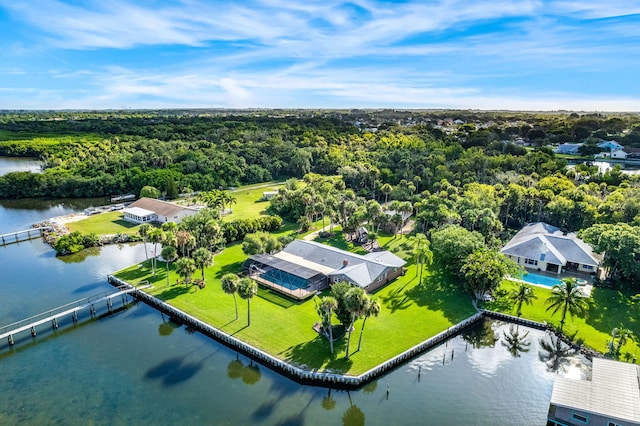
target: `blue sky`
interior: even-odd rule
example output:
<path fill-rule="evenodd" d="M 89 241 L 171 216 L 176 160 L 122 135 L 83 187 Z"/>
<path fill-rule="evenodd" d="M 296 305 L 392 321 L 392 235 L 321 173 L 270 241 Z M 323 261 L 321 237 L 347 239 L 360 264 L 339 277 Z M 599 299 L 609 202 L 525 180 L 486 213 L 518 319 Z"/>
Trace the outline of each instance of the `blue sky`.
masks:
<path fill-rule="evenodd" d="M 0 109 L 64 109 L 225 107 L 302 108 L 451 108 L 541 110 L 640 111 L 640 0 L 473 0 L 337 1 L 331 0 L 197 1 L 124 0 L 90 1 L 0 0 Z"/>

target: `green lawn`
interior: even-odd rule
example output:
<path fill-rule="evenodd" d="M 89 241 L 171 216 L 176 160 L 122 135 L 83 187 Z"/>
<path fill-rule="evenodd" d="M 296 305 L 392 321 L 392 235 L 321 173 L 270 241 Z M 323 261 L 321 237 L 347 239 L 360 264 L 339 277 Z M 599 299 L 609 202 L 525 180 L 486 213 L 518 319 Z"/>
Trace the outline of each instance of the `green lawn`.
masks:
<path fill-rule="evenodd" d="M 122 219 L 123 215 L 122 211 L 114 211 L 112 212 L 102 213 L 90 216 L 82 220 L 66 224 L 67 227 L 71 232 L 76 231 L 83 233 L 94 233 L 100 235 L 115 234 L 119 233 L 134 234 L 138 233 L 139 225 L 129 222 Z"/>
<path fill-rule="evenodd" d="M 379 317 L 368 319 L 361 351 L 354 353 L 348 361 L 344 357 L 346 338 L 336 342 L 336 352 L 331 356 L 328 342 L 313 331 L 312 326 L 319 318 L 315 311 L 315 301 L 296 302 L 262 288 L 251 302 L 251 326 L 247 327 L 247 302 L 238 298 L 239 319 L 235 320 L 233 297 L 223 293 L 219 279 L 226 272 L 239 272 L 245 258 L 239 243 L 229 247 L 216 257 L 214 266 L 206 270 L 206 288 L 201 290 L 194 287 L 186 289 L 184 285 L 175 285 L 177 277 L 172 270 L 167 286 L 165 266 L 162 262 L 155 278 L 150 277 L 151 270 L 148 262 L 120 271 L 117 276 L 134 284 L 147 279 L 156 286 L 148 292 L 159 298 L 253 345 L 290 362 L 313 369 L 353 374 L 360 374 L 470 316 L 475 312 L 468 297 L 460 292 L 452 280 L 433 271 L 425 274 L 423 285 L 418 284 L 415 266 L 409 264 L 406 275 L 398 279 L 375 293 L 383 306 Z M 355 351 L 361 324 L 358 320 L 350 348 Z M 394 242 L 401 244 L 401 236 Z M 193 277 L 200 278 L 200 270 Z"/>
<path fill-rule="evenodd" d="M 233 213 L 224 216 L 224 220 L 230 220 L 251 218 L 267 214 L 266 210 L 270 205 L 269 201 L 262 200 L 263 191 L 277 191 L 284 184 L 275 183 L 251 185 L 242 187 L 230 192 L 235 197 L 237 202 L 231 206 Z"/>
<path fill-rule="evenodd" d="M 611 337 L 611 330 L 615 327 L 623 326 L 632 330 L 636 336 L 640 336 L 640 307 L 632 302 L 629 297 L 618 291 L 600 288 L 594 288 L 592 292 L 592 303 L 586 316 L 571 318 L 568 314 L 564 328 L 565 332 L 569 335 L 577 331 L 576 339 L 583 339 L 586 345 L 600 352 L 606 353 L 608 349 L 607 345 Z M 546 311 L 545 301 L 552 290 L 536 286 L 531 286 L 538 298 L 533 305 L 522 305 L 522 317 L 536 321 L 550 323 L 559 327 L 561 311 L 552 317 L 550 311 Z M 515 315 L 515 307 L 503 297 L 498 297 L 496 301 L 484 303 L 483 308 Z M 628 342 L 621 350 L 622 354 L 628 353 L 632 356 L 636 355 L 638 343 Z M 514 282 L 504 281 L 500 289 L 509 290 L 515 287 Z"/>
<path fill-rule="evenodd" d="M 232 192 L 237 200 L 237 204 L 232 205 L 233 213 L 224 216 L 223 220 L 231 220 L 257 217 L 261 215 L 267 215 L 266 210 L 269 206 L 269 201 L 261 201 L 263 191 L 277 191 L 283 184 L 275 183 L 270 183 L 266 184 L 259 184 L 242 187 Z M 115 211 L 113 212 L 103 213 L 90 216 L 85 219 L 75 222 L 68 223 L 66 226 L 71 232 L 75 231 L 79 231 L 83 233 L 94 233 L 101 235 L 123 233 L 132 234 L 137 233 L 139 226 L 126 221 L 122 220 L 123 211 Z"/>

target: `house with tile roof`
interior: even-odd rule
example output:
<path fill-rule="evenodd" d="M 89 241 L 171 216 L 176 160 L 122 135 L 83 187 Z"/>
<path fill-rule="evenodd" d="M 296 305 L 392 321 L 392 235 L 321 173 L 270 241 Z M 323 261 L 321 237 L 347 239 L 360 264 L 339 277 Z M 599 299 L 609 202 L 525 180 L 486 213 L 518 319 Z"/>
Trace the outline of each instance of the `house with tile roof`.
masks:
<path fill-rule="evenodd" d="M 528 269 L 558 274 L 568 271 L 588 273 L 596 273 L 603 258 L 602 254 L 596 254 L 589 245 L 577 237 L 575 233 L 564 234 L 559 228 L 542 222 L 529 223 L 524 227 L 501 249 L 501 253 L 510 258 L 520 265 Z"/>
<path fill-rule="evenodd" d="M 333 283 L 344 281 L 371 292 L 385 285 L 403 273 L 406 262 L 391 252 L 385 251 L 373 252 L 362 255 L 356 254 L 316 242 L 303 240 L 294 240 L 281 251 L 274 254 L 259 254 L 250 256 L 244 266 L 245 272 L 253 279 L 275 290 L 301 298 L 311 297 L 315 292 L 323 290 Z"/>
<path fill-rule="evenodd" d="M 177 204 L 150 198 L 141 198 L 123 209 L 123 219 L 135 223 L 151 223 L 180 222 L 183 218 L 197 213 L 199 210 L 191 207 L 181 206 Z"/>

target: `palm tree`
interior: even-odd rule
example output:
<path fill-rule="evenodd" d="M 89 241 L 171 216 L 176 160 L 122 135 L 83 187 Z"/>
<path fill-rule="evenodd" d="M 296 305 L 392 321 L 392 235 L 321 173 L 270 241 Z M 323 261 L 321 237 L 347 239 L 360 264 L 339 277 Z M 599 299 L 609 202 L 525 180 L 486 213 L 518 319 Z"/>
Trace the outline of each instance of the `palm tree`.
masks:
<path fill-rule="evenodd" d="M 202 274 L 202 280 L 204 284 L 205 278 L 205 268 L 211 266 L 213 263 L 213 253 L 204 247 L 200 247 L 193 253 L 193 257 L 196 267 L 200 269 Z"/>
<path fill-rule="evenodd" d="M 177 243 L 181 250 L 181 255 L 185 257 L 185 247 L 191 235 L 188 231 L 184 230 L 178 230 L 176 234 L 176 239 Z"/>
<path fill-rule="evenodd" d="M 424 234 L 418 233 L 412 238 L 413 248 L 413 253 L 417 267 L 416 272 L 416 277 L 419 271 L 419 283 L 423 282 L 422 281 L 422 277 L 425 264 L 426 265 L 431 265 L 433 258 L 433 254 L 430 249 L 430 243 Z"/>
<path fill-rule="evenodd" d="M 153 275 L 155 278 L 156 270 L 156 263 L 158 255 L 157 250 L 157 245 L 163 242 L 164 238 L 164 233 L 161 229 L 157 229 L 157 228 L 150 231 L 148 235 L 149 239 L 154 245 L 152 263 L 152 267 Z"/>
<path fill-rule="evenodd" d="M 562 279 L 560 284 L 554 285 L 552 294 L 546 299 L 545 303 L 549 305 L 545 311 L 552 310 L 552 315 L 562 309 L 560 325 L 560 330 L 562 332 L 567 312 L 572 316 L 579 315 L 586 313 L 588 306 L 588 302 L 578 285 L 576 278 L 568 278 Z"/>
<path fill-rule="evenodd" d="M 628 340 L 636 340 L 632 330 L 625 328 L 622 324 L 612 330 L 612 341 L 611 339 L 609 354 L 613 356 L 619 357 L 621 352 L 621 348 L 626 344 Z M 615 337 L 618 339 L 617 345 L 614 346 Z"/>
<path fill-rule="evenodd" d="M 149 223 L 145 223 L 139 226 L 138 233 L 143 239 L 143 241 L 145 252 L 146 260 L 148 261 L 147 243 L 148 241 L 148 234 L 152 227 Z"/>
<path fill-rule="evenodd" d="M 167 286 L 171 285 L 170 284 L 170 279 L 169 275 L 170 267 L 170 263 L 174 261 L 176 259 L 177 255 L 177 251 L 175 247 L 171 246 L 164 246 L 161 252 L 161 257 L 165 260 L 167 272 Z"/>
<path fill-rule="evenodd" d="M 247 300 L 248 308 L 248 322 L 247 326 L 250 326 L 250 299 L 256 295 L 258 291 L 258 287 L 255 281 L 250 278 L 240 278 L 238 282 L 238 288 L 237 290 L 238 294 L 242 299 Z"/>
<path fill-rule="evenodd" d="M 184 279 L 185 284 L 187 288 L 190 281 L 192 275 L 196 269 L 195 262 L 190 258 L 183 257 L 183 258 L 178 259 L 175 263 L 177 273 Z"/>
<path fill-rule="evenodd" d="M 508 296 L 511 302 L 516 303 L 517 313 L 517 317 L 519 317 L 523 314 L 521 309 L 523 304 L 530 305 L 534 302 L 532 301 L 538 298 L 537 297 L 530 286 L 523 283 L 519 283 L 518 287 L 512 290 L 511 291 Z"/>
<path fill-rule="evenodd" d="M 367 301 L 366 306 L 364 312 L 364 317 L 359 338 L 357 351 L 359 351 L 361 347 L 362 338 L 367 318 L 371 316 L 377 317 L 381 310 L 381 306 L 379 300 L 376 298 L 367 297 Z"/>
<path fill-rule="evenodd" d="M 388 201 L 388 196 L 391 192 L 393 189 L 393 187 L 388 183 L 386 183 L 382 185 L 380 189 L 381 191 L 385 196 L 385 205 Z"/>
<path fill-rule="evenodd" d="M 225 293 L 233 295 L 235 307 L 235 319 L 238 320 L 238 309 L 237 304 L 236 293 L 238 289 L 238 284 L 239 278 L 236 274 L 232 273 L 227 273 L 221 277 L 222 288 Z"/>
<path fill-rule="evenodd" d="M 321 317 L 322 321 L 323 328 L 329 333 L 330 350 L 332 354 L 334 352 L 333 339 L 332 327 L 331 320 L 333 312 L 338 307 L 337 301 L 334 297 L 326 296 L 322 298 L 318 308 L 319 313 Z"/>
<path fill-rule="evenodd" d="M 351 320 L 348 329 L 348 336 L 345 359 L 349 359 L 349 346 L 354 324 L 356 320 L 364 314 L 366 309 L 368 296 L 362 288 L 358 287 L 353 287 L 344 295 L 344 305 L 351 315 Z"/>

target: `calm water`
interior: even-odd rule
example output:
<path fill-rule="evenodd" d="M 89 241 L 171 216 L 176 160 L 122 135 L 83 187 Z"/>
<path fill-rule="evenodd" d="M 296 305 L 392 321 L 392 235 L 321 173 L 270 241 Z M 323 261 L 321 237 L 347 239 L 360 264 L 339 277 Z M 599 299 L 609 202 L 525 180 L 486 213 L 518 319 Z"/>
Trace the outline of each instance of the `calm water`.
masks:
<path fill-rule="evenodd" d="M 57 333 L 42 331 L 34 343 L 28 334 L 12 349 L 0 341 L 0 424 L 289 424 L 294 425 L 343 424 L 439 424 L 544 425 L 554 376 L 538 358 L 538 340 L 544 333 L 530 329 L 528 351 L 515 358 L 501 342 L 508 327 L 503 323 L 489 322 L 436 348 L 358 391 L 346 392 L 299 385 L 199 334 L 171 324 L 156 311 L 140 303 L 111 317 L 91 321 L 85 320 L 75 327 L 67 319 Z M 106 274 L 144 259 L 142 246 L 109 246 L 83 256 L 61 260 L 40 239 L 0 248 L 0 325 L 4 325 L 58 305 L 111 289 L 105 280 Z M 77 210 L 67 203 L 34 205 L 32 209 L 12 207 L 12 203 L 0 203 L 0 224 L 6 230 L 22 228 L 26 223 Z M 567 372 L 573 375 L 582 375 L 579 363 Z"/>
<path fill-rule="evenodd" d="M 0 175 L 2 175 L 10 172 L 21 171 L 30 171 L 34 173 L 41 172 L 41 162 L 35 159 L 27 158 L 4 157 L 0 157 Z"/>
<path fill-rule="evenodd" d="M 562 283 L 559 279 L 542 275 L 537 274 L 529 272 L 521 277 L 522 280 L 533 284 L 542 285 L 550 287 Z"/>

